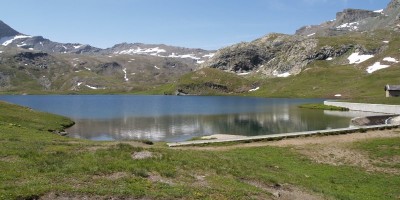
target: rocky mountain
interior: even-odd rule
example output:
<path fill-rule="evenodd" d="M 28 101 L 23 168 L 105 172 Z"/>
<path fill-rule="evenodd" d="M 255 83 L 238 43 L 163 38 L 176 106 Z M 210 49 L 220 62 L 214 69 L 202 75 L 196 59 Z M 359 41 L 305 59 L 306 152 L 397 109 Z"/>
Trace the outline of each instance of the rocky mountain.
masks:
<path fill-rule="evenodd" d="M 360 55 L 373 55 L 383 51 L 387 46 L 389 39 L 384 38 L 380 41 L 373 40 L 360 42 L 358 39 L 376 38 L 381 36 L 379 31 L 384 30 L 394 34 L 400 32 L 400 0 L 392 0 L 386 8 L 378 11 L 372 11 L 353 9 L 348 9 L 337 13 L 335 20 L 325 22 L 319 25 L 307 26 L 301 28 L 293 35 L 275 34 L 277 33 L 269 34 L 251 42 L 244 42 L 221 49 L 216 52 L 215 56 L 203 64 L 202 67 L 209 67 L 242 74 L 252 74 L 261 73 L 268 77 L 286 77 L 300 73 L 303 70 L 310 64 L 319 60 L 333 60 L 341 56 L 353 53 L 357 53 Z M 349 60 L 343 59 L 337 64 L 349 64 Z"/>
<path fill-rule="evenodd" d="M 13 29 L 2 21 L 0 19 L 0 38 L 3 38 L 13 36 L 19 35 L 20 33 Z"/>
<path fill-rule="evenodd" d="M 97 48 L 92 46 L 75 43 L 58 43 L 39 36 L 31 36 L 20 33 L 0 20 L 0 91 L 14 91 L 27 93 L 44 91 L 49 92 L 61 92 L 68 93 L 73 92 L 96 93 L 121 91 L 126 92 L 138 90 L 142 91 L 155 86 L 173 82 L 180 76 L 195 69 L 201 64 L 213 56 L 214 51 L 177 47 L 160 44 L 154 45 L 137 43 L 133 44 L 124 43 L 105 49 Z"/>
<path fill-rule="evenodd" d="M 12 47 L 17 47 L 22 49 L 39 51 L 49 53 L 65 53 L 78 54 L 101 55 L 111 55 L 115 54 L 124 55 L 144 55 L 182 59 L 193 62 L 195 64 L 201 64 L 213 56 L 214 51 L 210 51 L 201 49 L 197 49 L 178 47 L 161 44 L 156 45 L 154 44 L 146 44 L 138 43 L 130 44 L 126 43 L 118 44 L 110 48 L 104 49 L 77 43 L 60 43 L 49 40 L 40 36 L 31 36 L 19 33 L 0 20 L 0 45 Z"/>

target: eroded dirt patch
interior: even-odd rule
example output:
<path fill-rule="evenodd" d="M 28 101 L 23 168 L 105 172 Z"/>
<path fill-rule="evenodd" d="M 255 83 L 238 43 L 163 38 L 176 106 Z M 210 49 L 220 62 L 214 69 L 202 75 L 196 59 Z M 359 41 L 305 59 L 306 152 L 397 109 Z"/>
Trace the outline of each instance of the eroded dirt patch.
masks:
<path fill-rule="evenodd" d="M 271 198 L 273 199 L 280 200 L 321 200 L 326 199 L 319 195 L 308 192 L 297 187 L 292 185 L 287 184 L 281 185 L 282 184 L 269 185 L 256 181 L 243 181 L 246 183 L 254 186 L 258 188 L 271 194 L 272 194 Z"/>
<path fill-rule="evenodd" d="M 133 152 L 131 156 L 132 158 L 132 159 L 136 160 L 140 160 L 144 159 L 153 158 L 154 156 L 152 152 L 148 151 L 142 151 L 138 152 Z"/>

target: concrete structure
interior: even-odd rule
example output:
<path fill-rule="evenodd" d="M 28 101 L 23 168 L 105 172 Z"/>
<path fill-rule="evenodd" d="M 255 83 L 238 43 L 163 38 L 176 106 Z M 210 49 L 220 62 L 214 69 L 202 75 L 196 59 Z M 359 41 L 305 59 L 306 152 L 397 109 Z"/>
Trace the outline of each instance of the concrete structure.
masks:
<path fill-rule="evenodd" d="M 386 97 L 400 97 L 400 85 L 386 85 L 385 88 L 386 93 Z"/>
<path fill-rule="evenodd" d="M 267 140 L 265 141 L 272 140 L 276 140 L 288 138 L 307 136 L 316 135 L 327 135 L 346 134 L 356 132 L 363 132 L 367 130 L 376 130 L 390 128 L 397 128 L 400 126 L 396 125 L 384 124 L 386 125 L 376 125 L 370 126 L 354 127 L 334 129 L 299 132 L 289 133 L 276 134 L 256 136 L 240 137 L 236 138 L 224 139 L 202 140 L 188 141 L 181 142 L 167 143 L 168 147 L 175 147 L 186 146 L 197 145 L 217 143 L 236 142 L 257 141 Z"/>
<path fill-rule="evenodd" d="M 345 102 L 329 101 L 324 101 L 324 104 L 327 105 L 342 107 L 348 108 L 351 110 L 361 111 L 368 112 L 380 113 L 393 114 L 400 114 L 400 105 L 394 105 L 374 104 L 354 103 Z"/>

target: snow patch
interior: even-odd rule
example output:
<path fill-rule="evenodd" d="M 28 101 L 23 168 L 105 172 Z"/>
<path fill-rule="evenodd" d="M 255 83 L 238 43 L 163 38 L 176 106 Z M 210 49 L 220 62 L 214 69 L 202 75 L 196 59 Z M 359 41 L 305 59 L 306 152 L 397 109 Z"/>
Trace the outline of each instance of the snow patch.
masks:
<path fill-rule="evenodd" d="M 0 51 L 0 54 L 4 52 L 2 51 Z"/>
<path fill-rule="evenodd" d="M 96 87 L 88 85 L 84 85 L 87 87 L 91 89 L 97 90 L 98 89 L 105 89 L 105 87 Z"/>
<path fill-rule="evenodd" d="M 122 71 L 124 72 L 124 77 L 125 81 L 129 81 L 129 79 L 127 77 L 127 72 L 125 67 Z"/>
<path fill-rule="evenodd" d="M 332 57 L 328 57 L 326 60 L 329 61 L 334 59 Z"/>
<path fill-rule="evenodd" d="M 166 50 L 158 47 L 152 48 L 145 48 L 143 49 L 139 47 L 135 49 L 129 49 L 121 51 L 114 52 L 114 54 L 144 54 L 148 54 L 157 53 L 155 54 L 166 52 Z"/>
<path fill-rule="evenodd" d="M 22 42 L 21 44 L 17 44 L 17 47 L 22 47 L 28 45 L 26 43 Z"/>
<path fill-rule="evenodd" d="M 386 57 L 382 60 L 385 61 L 395 63 L 399 63 L 399 61 L 394 58 L 390 57 Z"/>
<path fill-rule="evenodd" d="M 390 42 L 388 41 L 382 41 L 383 43 L 388 44 Z"/>
<path fill-rule="evenodd" d="M 383 14 L 384 9 L 379 9 L 381 10 L 376 10 L 372 12 L 379 13 Z"/>
<path fill-rule="evenodd" d="M 369 73 L 372 73 L 376 71 L 390 67 L 390 65 L 383 65 L 379 62 L 375 62 L 377 63 L 374 63 L 374 65 L 368 67 L 366 71 Z"/>
<path fill-rule="evenodd" d="M 33 51 L 35 49 L 32 48 L 27 49 Z"/>
<path fill-rule="evenodd" d="M 279 74 L 279 72 L 275 70 L 273 73 L 274 76 L 279 77 L 285 78 L 290 76 L 291 74 L 288 72 L 283 73 Z"/>
<path fill-rule="evenodd" d="M 336 27 L 338 29 L 348 29 L 352 31 L 358 30 L 358 28 L 359 22 L 353 22 L 349 23 L 345 23 L 341 25 Z"/>
<path fill-rule="evenodd" d="M 66 50 L 69 49 L 64 45 L 61 46 Z M 64 51 L 64 53 L 65 53 L 65 52 Z"/>
<path fill-rule="evenodd" d="M 256 91 L 260 89 L 260 87 L 255 87 L 257 88 L 251 89 L 248 91 L 251 92 Z"/>
<path fill-rule="evenodd" d="M 242 73 L 237 73 L 237 75 L 241 76 L 250 74 L 250 72 L 246 72 Z"/>
<path fill-rule="evenodd" d="M 197 59 L 197 64 L 201 64 L 205 62 L 206 61 L 198 60 Z"/>
<path fill-rule="evenodd" d="M 194 54 L 190 54 L 180 55 L 173 53 L 170 55 L 166 57 L 177 58 L 190 58 L 195 60 L 199 60 L 201 59 L 197 57 L 196 58 Z"/>
<path fill-rule="evenodd" d="M 348 57 L 349 63 L 350 64 L 358 64 L 363 62 L 375 56 L 373 55 L 360 55 L 359 52 L 357 52 L 352 54 Z"/>
<path fill-rule="evenodd" d="M 308 35 L 306 36 L 309 37 L 316 35 L 315 34 L 317 33 L 312 33 Z"/>
<path fill-rule="evenodd" d="M 211 54 L 207 54 L 201 57 L 207 58 L 206 57 L 210 58 L 214 57 L 215 53 L 209 53 Z"/>
<path fill-rule="evenodd" d="M 341 97 L 343 95 L 339 94 L 337 94 L 333 96 L 337 97 Z"/>
<path fill-rule="evenodd" d="M 83 83 L 81 82 L 79 82 L 78 81 L 77 86 L 79 86 Z"/>
<path fill-rule="evenodd" d="M 160 68 L 156 66 L 153 67 L 159 70 Z"/>
<path fill-rule="evenodd" d="M 78 49 L 82 47 L 84 45 L 77 45 L 73 46 L 75 49 Z"/>
<path fill-rule="evenodd" d="M 91 71 L 91 69 L 87 67 L 84 67 L 86 70 Z"/>
<path fill-rule="evenodd" d="M 31 38 L 34 36 L 22 35 L 15 35 L 17 36 L 6 37 L 0 38 L 0 44 L 4 46 L 7 46 L 13 42 L 14 40 L 26 38 Z"/>

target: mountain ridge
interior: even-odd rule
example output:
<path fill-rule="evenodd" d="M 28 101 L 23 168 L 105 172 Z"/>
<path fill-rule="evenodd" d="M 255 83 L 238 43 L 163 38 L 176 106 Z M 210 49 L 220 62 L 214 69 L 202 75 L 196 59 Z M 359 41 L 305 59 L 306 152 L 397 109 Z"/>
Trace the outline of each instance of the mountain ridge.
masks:
<path fill-rule="evenodd" d="M 215 56 L 203 64 L 202 67 L 209 67 L 237 73 L 261 73 L 268 77 L 279 77 L 299 74 L 306 66 L 315 61 L 335 58 L 343 55 L 351 51 L 363 54 L 374 54 L 383 50 L 386 44 L 382 43 L 373 47 L 356 43 L 359 41 L 347 41 L 338 46 L 335 44 L 324 44 L 324 40 L 328 40 L 335 37 L 346 36 L 350 38 L 357 34 L 361 37 L 373 37 L 373 32 L 379 30 L 385 30 L 398 32 L 400 25 L 400 4 L 399 0 L 392 0 L 384 10 L 380 11 L 371 11 L 356 9 L 346 9 L 336 15 L 337 19 L 317 25 L 306 26 L 298 29 L 294 35 L 277 34 L 273 33 L 249 42 L 245 42 L 226 47 L 221 49 L 216 52 Z"/>

